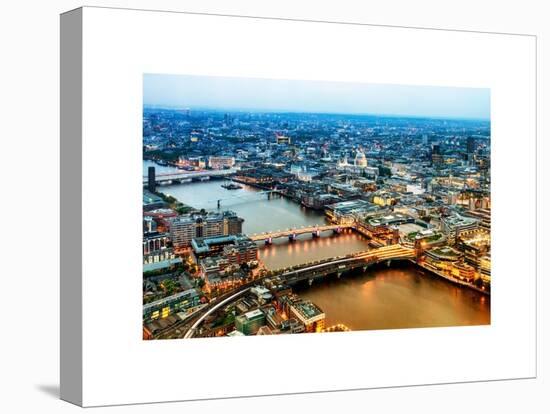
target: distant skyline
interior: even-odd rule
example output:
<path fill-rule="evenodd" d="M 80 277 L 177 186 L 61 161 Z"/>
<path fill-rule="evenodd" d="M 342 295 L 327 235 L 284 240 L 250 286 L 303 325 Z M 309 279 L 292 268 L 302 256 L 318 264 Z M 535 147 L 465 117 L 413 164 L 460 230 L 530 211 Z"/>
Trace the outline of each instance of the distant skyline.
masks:
<path fill-rule="evenodd" d="M 358 114 L 475 119 L 490 120 L 490 88 L 470 88 L 340 82 L 267 79 L 184 75 L 152 74 L 143 74 L 143 105 L 148 106 L 200 109 L 278 112 L 296 112 L 350 114 Z"/>

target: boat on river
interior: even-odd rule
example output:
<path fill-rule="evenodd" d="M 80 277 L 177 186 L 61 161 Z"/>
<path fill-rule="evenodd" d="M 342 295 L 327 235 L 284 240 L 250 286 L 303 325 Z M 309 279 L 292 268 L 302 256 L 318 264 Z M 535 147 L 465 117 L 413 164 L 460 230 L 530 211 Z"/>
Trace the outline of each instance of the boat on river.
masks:
<path fill-rule="evenodd" d="M 222 184 L 221 187 L 230 190 L 235 190 L 240 189 L 243 187 L 240 185 L 232 182 L 230 183 Z"/>

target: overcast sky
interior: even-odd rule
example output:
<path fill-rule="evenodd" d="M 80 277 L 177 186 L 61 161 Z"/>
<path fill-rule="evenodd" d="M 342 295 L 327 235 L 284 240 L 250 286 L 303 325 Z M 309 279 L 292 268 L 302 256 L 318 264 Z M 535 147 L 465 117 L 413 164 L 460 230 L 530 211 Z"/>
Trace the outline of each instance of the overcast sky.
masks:
<path fill-rule="evenodd" d="M 361 83 L 284 80 L 155 74 L 145 74 L 143 79 L 144 105 L 183 108 L 202 108 L 231 110 L 272 111 L 372 114 L 437 117 L 490 119 L 490 89 L 375 84 Z"/>

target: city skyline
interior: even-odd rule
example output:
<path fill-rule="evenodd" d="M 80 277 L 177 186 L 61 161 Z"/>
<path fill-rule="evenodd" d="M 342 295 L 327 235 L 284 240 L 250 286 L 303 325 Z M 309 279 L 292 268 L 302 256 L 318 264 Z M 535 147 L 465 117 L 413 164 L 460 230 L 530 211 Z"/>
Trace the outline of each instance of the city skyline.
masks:
<path fill-rule="evenodd" d="M 491 120 L 454 117 L 489 111 L 490 90 L 278 80 L 146 75 L 144 81 L 142 152 L 143 156 L 143 336 L 144 340 L 227 336 L 286 335 L 388 329 L 491 324 Z M 379 114 L 353 113 L 366 108 Z M 166 102 L 179 103 L 178 108 L 167 108 Z"/>
<path fill-rule="evenodd" d="M 188 109 L 221 111 L 277 113 L 312 113 L 342 115 L 453 119 L 490 121 L 490 88 L 470 88 L 446 86 L 410 85 L 292 80 L 206 76 L 143 74 L 143 107 L 174 109 Z"/>

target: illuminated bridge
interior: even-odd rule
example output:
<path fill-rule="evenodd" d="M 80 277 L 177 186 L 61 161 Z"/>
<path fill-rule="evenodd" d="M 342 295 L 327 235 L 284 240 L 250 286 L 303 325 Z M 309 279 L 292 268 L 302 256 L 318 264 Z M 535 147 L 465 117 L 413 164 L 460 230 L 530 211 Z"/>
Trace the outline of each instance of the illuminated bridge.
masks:
<path fill-rule="evenodd" d="M 394 260 L 414 259 L 415 255 L 415 250 L 396 244 L 382 247 L 354 254 L 305 264 L 288 269 L 280 269 L 273 273 L 286 280 L 287 283 L 292 284 L 306 279 L 311 284 L 314 279 L 325 277 L 331 274 L 336 274 L 339 278 L 342 273 L 358 268 L 365 270 L 369 265 L 384 262 L 390 262 Z"/>
<path fill-rule="evenodd" d="M 155 174 L 155 182 L 158 184 L 169 184 L 175 182 L 183 182 L 191 180 L 195 180 L 199 179 L 215 177 L 222 177 L 229 176 L 235 173 L 237 170 L 233 168 L 229 169 L 217 170 L 189 171 L 186 171 L 169 173 L 165 173 Z M 143 184 L 146 185 L 148 181 L 148 177 L 143 175 Z"/>
<path fill-rule="evenodd" d="M 354 227 L 350 225 L 317 225 L 315 226 L 301 227 L 299 228 L 282 230 L 253 234 L 248 236 L 251 240 L 256 241 L 264 240 L 267 244 L 271 244 L 272 240 L 281 237 L 287 237 L 291 240 L 296 240 L 298 235 L 310 233 L 315 237 L 319 237 L 321 232 L 332 230 L 336 233 L 340 233 L 342 230 Z"/>
<path fill-rule="evenodd" d="M 415 257 L 415 253 L 414 249 L 407 248 L 397 244 L 348 255 L 305 264 L 291 268 L 281 269 L 271 272 L 267 275 L 257 279 L 242 286 L 236 291 L 226 294 L 209 304 L 204 308 L 197 312 L 193 319 L 192 324 L 184 335 L 184 339 L 193 337 L 199 327 L 208 316 L 222 307 L 227 305 L 250 290 L 251 287 L 261 282 L 265 279 L 277 276 L 286 280 L 287 283 L 292 284 L 306 279 L 311 284 L 314 279 L 325 277 L 331 274 L 336 274 L 339 278 L 342 273 L 358 268 L 365 270 L 369 265 L 386 261 L 397 260 L 411 259 Z"/>

